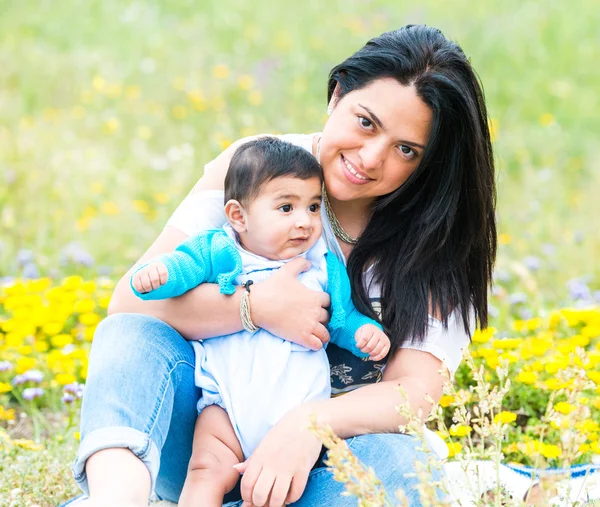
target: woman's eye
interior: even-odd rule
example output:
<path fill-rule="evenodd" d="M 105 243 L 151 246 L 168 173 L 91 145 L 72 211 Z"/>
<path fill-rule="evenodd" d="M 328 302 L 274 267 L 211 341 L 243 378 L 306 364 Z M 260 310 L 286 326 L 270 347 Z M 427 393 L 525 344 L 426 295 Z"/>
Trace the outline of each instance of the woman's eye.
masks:
<path fill-rule="evenodd" d="M 366 129 L 370 129 L 373 125 L 373 123 L 368 118 L 361 116 L 359 116 L 359 122 L 360 126 Z"/>
<path fill-rule="evenodd" d="M 285 213 L 289 213 L 292 209 L 292 206 L 288 204 L 287 204 L 279 207 L 279 209 Z"/>
<path fill-rule="evenodd" d="M 310 211 L 314 213 L 315 212 L 316 212 L 320 209 L 320 205 L 318 204 L 312 204 L 309 208 Z"/>
<path fill-rule="evenodd" d="M 401 144 L 400 149 L 402 153 L 406 158 L 411 159 L 415 158 L 417 155 L 415 151 L 413 149 L 406 145 L 402 145 Z"/>

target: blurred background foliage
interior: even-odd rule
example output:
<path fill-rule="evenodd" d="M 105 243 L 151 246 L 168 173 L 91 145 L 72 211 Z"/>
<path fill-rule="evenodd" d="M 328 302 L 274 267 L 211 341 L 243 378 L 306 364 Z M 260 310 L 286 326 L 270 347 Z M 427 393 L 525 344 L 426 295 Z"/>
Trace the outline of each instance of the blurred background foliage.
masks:
<path fill-rule="evenodd" d="M 595 217 L 600 216 L 598 162 L 600 65 L 600 12 L 594 0 L 474 2 L 468 0 L 407 2 L 353 0 L 322 2 L 210 1 L 1 1 L 0 9 L 0 276 L 81 273 L 119 275 L 146 250 L 173 210 L 202 174 L 203 166 L 236 138 L 260 132 L 310 132 L 319 130 L 325 120 L 327 71 L 376 34 L 410 23 L 433 24 L 462 46 L 483 81 L 496 145 L 501 252 L 498 268 L 508 269 L 532 256 L 538 259 L 535 280 L 536 298 L 559 297 L 567 280 L 584 275 L 596 280 L 600 240 Z"/>

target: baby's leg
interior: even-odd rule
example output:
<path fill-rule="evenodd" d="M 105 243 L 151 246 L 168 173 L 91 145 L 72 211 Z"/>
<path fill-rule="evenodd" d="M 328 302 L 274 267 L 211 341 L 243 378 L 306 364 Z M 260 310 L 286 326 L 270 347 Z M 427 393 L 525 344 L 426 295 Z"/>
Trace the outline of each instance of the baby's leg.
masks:
<path fill-rule="evenodd" d="M 228 416 L 223 409 L 215 405 L 211 405 L 202 410 L 197 420 L 195 428 L 192 454 L 185 483 L 179 501 L 179 507 L 221 507 L 224 495 L 233 489 L 239 478 L 239 474 L 232 466 L 243 461 L 243 453 Z"/>

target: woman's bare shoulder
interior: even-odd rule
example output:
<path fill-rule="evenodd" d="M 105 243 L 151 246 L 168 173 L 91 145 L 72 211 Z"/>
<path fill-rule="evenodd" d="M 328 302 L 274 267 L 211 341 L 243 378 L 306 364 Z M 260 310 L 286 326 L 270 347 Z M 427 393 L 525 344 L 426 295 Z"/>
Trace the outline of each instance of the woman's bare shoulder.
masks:
<path fill-rule="evenodd" d="M 214 159 L 205 165 L 203 175 L 193 188 L 190 194 L 208 190 L 223 190 L 225 177 L 232 157 L 236 150 L 242 145 L 250 141 L 263 137 L 273 137 L 273 134 L 260 134 L 240 139 L 233 143 L 225 150 Z"/>

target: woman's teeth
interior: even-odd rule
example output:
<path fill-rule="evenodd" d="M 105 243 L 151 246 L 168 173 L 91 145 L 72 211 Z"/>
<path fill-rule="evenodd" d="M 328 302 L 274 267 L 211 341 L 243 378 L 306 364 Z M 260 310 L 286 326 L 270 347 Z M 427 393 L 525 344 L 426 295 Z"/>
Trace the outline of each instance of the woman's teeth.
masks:
<path fill-rule="evenodd" d="M 350 173 L 352 174 L 359 179 L 364 180 L 368 180 L 369 178 L 363 176 L 358 173 L 357 172 L 348 161 L 344 158 L 343 160 Z"/>

